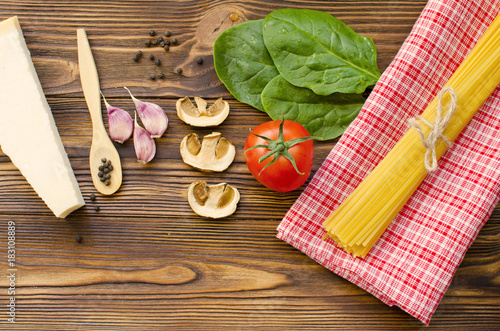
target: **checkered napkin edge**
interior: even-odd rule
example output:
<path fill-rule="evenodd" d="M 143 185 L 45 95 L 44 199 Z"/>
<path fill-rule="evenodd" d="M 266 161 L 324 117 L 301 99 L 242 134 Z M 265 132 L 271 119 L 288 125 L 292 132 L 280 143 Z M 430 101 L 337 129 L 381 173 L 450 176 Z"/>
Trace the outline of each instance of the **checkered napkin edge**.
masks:
<path fill-rule="evenodd" d="M 394 60 L 383 74 L 364 106 L 360 114 L 343 135 L 279 225 L 277 236 L 303 252 L 322 265 L 372 294 L 390 306 L 395 305 L 428 325 L 466 252 L 489 217 L 500 198 L 500 88 L 494 92 L 439 162 L 439 168 L 427 177 L 370 252 L 364 259 L 354 258 L 337 247 L 329 240 L 323 241 L 322 221 L 343 201 L 390 150 L 409 127 L 408 119 L 421 113 L 453 73 L 498 13 L 500 1 L 430 0 L 427 4 Z"/>

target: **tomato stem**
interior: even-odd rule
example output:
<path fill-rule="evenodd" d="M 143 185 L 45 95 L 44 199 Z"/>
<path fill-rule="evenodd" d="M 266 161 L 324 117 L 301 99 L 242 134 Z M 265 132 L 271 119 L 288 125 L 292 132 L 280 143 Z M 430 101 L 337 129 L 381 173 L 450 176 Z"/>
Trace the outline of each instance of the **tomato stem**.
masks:
<path fill-rule="evenodd" d="M 278 137 L 276 140 L 271 139 L 267 137 L 257 134 L 250 130 L 252 134 L 268 142 L 268 145 L 256 145 L 246 150 L 245 153 L 250 150 L 257 148 L 264 148 L 269 150 L 269 152 L 259 158 L 259 164 L 273 155 L 273 159 L 265 165 L 259 173 L 259 175 L 268 167 L 278 160 L 280 156 L 282 156 L 289 160 L 298 174 L 303 175 L 304 173 L 300 172 L 292 155 L 287 150 L 295 145 L 309 140 L 315 139 L 317 138 L 312 136 L 306 137 L 302 137 L 298 138 L 288 141 L 284 141 L 283 129 L 285 120 L 284 118 L 281 123 L 280 122 Z"/>

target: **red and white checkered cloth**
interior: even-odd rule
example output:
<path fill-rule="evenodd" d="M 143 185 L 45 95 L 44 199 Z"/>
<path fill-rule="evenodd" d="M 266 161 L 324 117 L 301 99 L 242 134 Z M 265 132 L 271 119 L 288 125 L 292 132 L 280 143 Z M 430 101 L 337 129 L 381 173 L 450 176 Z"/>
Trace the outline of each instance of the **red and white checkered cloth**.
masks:
<path fill-rule="evenodd" d="M 428 176 L 371 251 L 364 259 L 354 258 L 340 249 L 330 240 L 323 241 L 322 222 L 357 186 L 362 180 L 390 150 L 409 127 L 407 119 L 421 113 L 456 69 L 499 12 L 500 0 L 430 0 L 391 65 L 383 74 L 359 115 L 344 134 L 278 227 L 278 237 L 302 251 L 327 268 L 369 292 L 387 304 L 396 305 L 423 322 L 428 324 L 466 252 L 498 203 L 500 194 L 500 88 L 495 91 L 440 161 L 438 170 Z"/>

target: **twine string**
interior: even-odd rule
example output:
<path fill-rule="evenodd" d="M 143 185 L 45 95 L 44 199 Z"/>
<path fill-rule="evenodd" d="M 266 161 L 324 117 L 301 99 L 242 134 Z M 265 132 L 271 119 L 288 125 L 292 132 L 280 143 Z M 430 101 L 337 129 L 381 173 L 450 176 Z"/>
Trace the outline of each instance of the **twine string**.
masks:
<path fill-rule="evenodd" d="M 423 145 L 426 150 L 424 162 L 425 168 L 430 172 L 437 170 L 437 157 L 435 147 L 440 138 L 450 147 L 451 143 L 447 137 L 443 135 L 443 131 L 447 126 L 457 107 L 457 97 L 455 92 L 452 87 L 447 87 L 440 91 L 438 98 L 438 103 L 436 111 L 436 116 L 434 125 L 430 123 L 419 115 L 409 120 L 410 126 L 414 128 L 419 135 Z M 442 100 L 446 92 L 448 93 L 451 99 L 450 105 L 448 111 L 442 119 Z M 425 125 L 431 129 L 427 137 L 425 137 L 422 124 Z"/>

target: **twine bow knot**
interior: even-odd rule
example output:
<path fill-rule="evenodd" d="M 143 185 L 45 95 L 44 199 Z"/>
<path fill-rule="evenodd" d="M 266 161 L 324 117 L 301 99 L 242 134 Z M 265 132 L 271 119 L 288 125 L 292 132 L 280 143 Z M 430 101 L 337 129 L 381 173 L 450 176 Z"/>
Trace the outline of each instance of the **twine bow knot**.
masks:
<path fill-rule="evenodd" d="M 433 125 L 419 115 L 409 120 L 409 124 L 417 131 L 423 144 L 426 149 L 424 164 L 426 169 L 430 172 L 437 170 L 437 160 L 435 148 L 437 143 L 440 138 L 448 145 L 452 145 L 447 137 L 443 135 L 443 131 L 447 126 L 457 107 L 457 97 L 455 92 L 452 87 L 447 87 L 440 91 L 438 98 L 438 103 L 436 111 L 435 123 Z M 446 92 L 449 94 L 451 99 L 449 109 L 445 116 L 442 119 L 442 100 Z M 431 129 L 426 139 L 423 130 L 423 128 L 419 121 Z"/>

